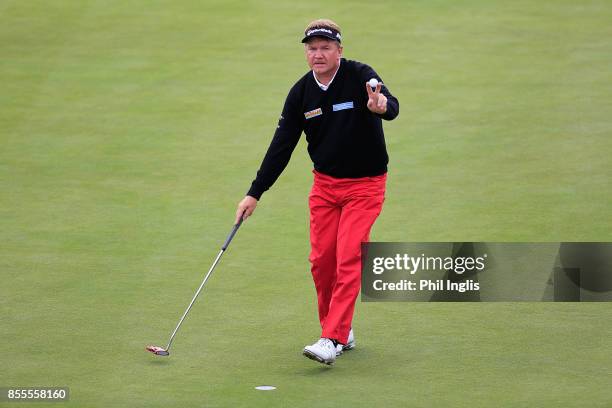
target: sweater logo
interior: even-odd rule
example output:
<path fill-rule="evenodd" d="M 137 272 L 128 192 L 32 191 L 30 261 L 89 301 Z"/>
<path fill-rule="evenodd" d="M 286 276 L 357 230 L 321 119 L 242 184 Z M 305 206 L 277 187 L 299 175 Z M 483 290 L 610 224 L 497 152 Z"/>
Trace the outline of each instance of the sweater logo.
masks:
<path fill-rule="evenodd" d="M 350 102 L 346 102 L 333 105 L 333 110 L 334 112 L 337 111 L 349 109 L 353 109 L 354 107 L 353 101 L 348 101 Z"/>
<path fill-rule="evenodd" d="M 322 115 L 322 110 L 321 108 L 317 108 L 317 109 L 312 110 L 304 113 L 304 115 L 307 120 L 312 118 L 318 116 Z"/>

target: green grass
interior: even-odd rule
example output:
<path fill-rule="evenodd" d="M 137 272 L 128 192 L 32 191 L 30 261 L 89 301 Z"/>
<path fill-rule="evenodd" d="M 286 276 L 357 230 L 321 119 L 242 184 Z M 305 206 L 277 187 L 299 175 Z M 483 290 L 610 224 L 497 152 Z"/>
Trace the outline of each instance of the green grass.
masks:
<path fill-rule="evenodd" d="M 326 15 L 343 26 L 345 56 L 372 64 L 401 102 L 400 117 L 385 126 L 391 160 L 386 205 L 371 237 L 379 241 L 611 241 L 612 105 L 609 92 L 612 85 L 612 5 L 605 1 L 414 1 L 281 3 L 270 1 L 5 1 L 0 2 L 0 142 L 0 330 L 3 348 L 0 386 L 64 385 L 71 387 L 71 402 L 49 406 L 152 407 L 225 406 L 568 407 L 607 407 L 612 405 L 610 304 L 448 304 L 358 303 L 355 324 L 358 346 L 329 370 L 299 356 L 301 347 L 317 338 L 316 300 L 308 268 L 308 225 L 306 196 L 311 182 L 310 163 L 302 140 L 283 175 L 241 230 L 177 338 L 171 358 L 157 359 L 143 351 L 146 344 L 163 344 L 229 231 L 236 205 L 247 190 L 269 142 L 288 89 L 307 69 L 298 38 L 307 21 Z M 257 392 L 254 385 L 276 384 L 275 392 Z"/>

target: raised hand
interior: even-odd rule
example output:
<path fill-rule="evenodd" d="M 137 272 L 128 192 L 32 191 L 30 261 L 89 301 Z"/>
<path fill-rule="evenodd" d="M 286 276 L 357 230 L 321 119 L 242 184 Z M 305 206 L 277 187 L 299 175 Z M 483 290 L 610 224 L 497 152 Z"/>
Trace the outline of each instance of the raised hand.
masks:
<path fill-rule="evenodd" d="M 385 95 L 380 93 L 382 85 L 381 82 L 377 84 L 375 91 L 373 91 L 368 82 L 365 83 L 366 89 L 368 96 L 367 108 L 374 113 L 380 114 L 384 114 L 387 109 L 387 99 Z"/>

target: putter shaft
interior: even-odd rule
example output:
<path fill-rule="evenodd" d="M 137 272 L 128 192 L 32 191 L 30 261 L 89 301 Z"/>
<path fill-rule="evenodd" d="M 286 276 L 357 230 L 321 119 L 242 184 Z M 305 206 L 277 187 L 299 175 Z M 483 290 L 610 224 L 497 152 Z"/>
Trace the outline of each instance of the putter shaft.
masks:
<path fill-rule="evenodd" d="M 196 292 L 187 308 L 183 314 L 176 327 L 172 333 L 170 337 L 169 341 L 165 349 L 168 353 L 169 351 L 175 336 L 199 295 L 220 259 L 232 240 L 243 221 L 244 212 L 238 223 L 233 226 L 232 230 L 225 241 L 221 249 L 211 267 Z"/>
<path fill-rule="evenodd" d="M 209 270 L 184 313 L 170 337 L 168 344 L 165 351 L 169 351 L 171 345 L 176 334 L 200 293 L 209 278 L 224 252 L 223 248 L 217 256 L 212 266 Z"/>

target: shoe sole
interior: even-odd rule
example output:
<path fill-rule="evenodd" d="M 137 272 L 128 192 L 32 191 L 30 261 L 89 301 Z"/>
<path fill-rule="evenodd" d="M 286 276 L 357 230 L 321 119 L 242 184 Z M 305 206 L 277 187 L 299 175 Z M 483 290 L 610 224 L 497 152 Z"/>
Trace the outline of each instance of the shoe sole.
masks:
<path fill-rule="evenodd" d="M 304 351 L 303 349 L 303 355 L 310 359 L 326 365 L 331 365 L 336 361 L 330 361 L 323 359 L 317 355 L 305 349 Z"/>

